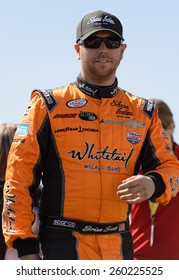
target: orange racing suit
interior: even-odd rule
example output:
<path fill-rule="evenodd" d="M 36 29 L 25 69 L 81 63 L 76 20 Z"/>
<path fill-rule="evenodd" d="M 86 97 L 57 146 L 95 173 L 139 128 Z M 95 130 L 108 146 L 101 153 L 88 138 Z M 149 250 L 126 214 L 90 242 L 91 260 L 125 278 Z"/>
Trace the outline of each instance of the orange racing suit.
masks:
<path fill-rule="evenodd" d="M 142 165 L 144 174 L 151 177 L 154 181 L 156 189 L 152 200 L 166 205 L 178 189 L 179 164 L 169 147 L 167 138 L 162 129 L 154 103 L 142 98 L 137 97 L 119 88 L 116 79 L 114 84 L 110 87 L 101 88 L 87 83 L 79 76 L 76 82 L 68 85 L 51 90 L 35 90 L 32 94 L 31 101 L 23 116 L 16 132 L 9 156 L 4 193 L 3 230 L 7 245 L 15 247 L 18 251 L 20 256 L 36 252 L 36 236 L 32 231 L 32 225 L 34 221 L 31 194 L 37 187 L 41 179 L 43 183 L 40 211 L 40 218 L 41 222 L 39 236 L 42 243 L 42 249 L 47 247 L 47 241 L 52 243 L 62 239 L 63 247 L 60 254 L 62 259 L 133 259 L 133 247 L 128 222 L 129 205 L 117 196 L 117 187 L 125 178 L 138 174 L 140 165 Z M 52 254 L 52 259 L 56 258 Z"/>

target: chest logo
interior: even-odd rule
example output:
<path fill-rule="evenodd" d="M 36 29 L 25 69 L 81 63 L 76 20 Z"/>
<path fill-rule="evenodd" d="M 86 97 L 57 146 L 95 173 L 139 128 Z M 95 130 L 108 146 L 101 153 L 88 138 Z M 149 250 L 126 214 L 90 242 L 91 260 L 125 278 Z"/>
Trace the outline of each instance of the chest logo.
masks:
<path fill-rule="evenodd" d="M 134 144 L 138 144 L 139 143 L 141 139 L 141 135 L 139 133 L 133 132 L 127 132 L 127 139 L 130 143 Z"/>
<path fill-rule="evenodd" d="M 81 111 L 79 115 L 79 118 L 83 120 L 89 121 L 93 121 L 97 119 L 97 116 L 92 112 L 83 112 Z"/>
<path fill-rule="evenodd" d="M 71 100 L 66 103 L 66 106 L 72 108 L 80 108 L 86 105 L 88 102 L 86 99 L 79 98 L 77 99 Z"/>

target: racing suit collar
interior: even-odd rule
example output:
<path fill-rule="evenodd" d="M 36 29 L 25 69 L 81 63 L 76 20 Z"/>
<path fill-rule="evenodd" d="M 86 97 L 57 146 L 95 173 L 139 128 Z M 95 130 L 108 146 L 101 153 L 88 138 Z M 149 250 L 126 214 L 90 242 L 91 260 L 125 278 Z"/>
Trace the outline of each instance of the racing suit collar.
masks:
<path fill-rule="evenodd" d="M 113 97 L 117 94 L 118 90 L 118 82 L 117 78 L 115 78 L 115 82 L 110 86 L 107 86 L 103 87 L 97 86 L 93 84 L 89 83 L 81 77 L 81 74 L 79 74 L 77 78 L 76 83 L 77 87 L 84 93 L 90 96 L 98 99 L 105 98 L 111 98 Z"/>

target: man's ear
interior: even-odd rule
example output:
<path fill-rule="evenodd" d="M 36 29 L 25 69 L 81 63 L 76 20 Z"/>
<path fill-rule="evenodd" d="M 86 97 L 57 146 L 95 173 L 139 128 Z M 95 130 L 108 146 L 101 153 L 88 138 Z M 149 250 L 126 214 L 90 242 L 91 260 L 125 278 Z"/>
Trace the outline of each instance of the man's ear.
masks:
<path fill-rule="evenodd" d="M 78 60 L 80 60 L 80 46 L 78 44 L 74 44 L 74 48 L 76 52 Z"/>
<path fill-rule="evenodd" d="M 127 44 L 122 44 L 121 47 L 121 52 L 120 56 L 121 56 L 120 58 L 122 61 L 124 53 L 127 47 Z"/>

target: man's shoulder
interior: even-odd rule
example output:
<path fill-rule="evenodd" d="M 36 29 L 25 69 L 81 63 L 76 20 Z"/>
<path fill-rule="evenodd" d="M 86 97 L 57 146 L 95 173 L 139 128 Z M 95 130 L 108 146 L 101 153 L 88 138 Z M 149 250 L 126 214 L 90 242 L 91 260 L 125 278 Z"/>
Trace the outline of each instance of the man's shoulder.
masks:
<path fill-rule="evenodd" d="M 69 90 L 69 87 L 74 87 L 75 85 L 75 83 L 71 83 L 66 85 L 55 87 L 57 88 L 49 89 L 34 89 L 31 94 L 31 98 L 32 100 L 35 96 L 39 96 L 45 103 L 48 111 L 51 112 L 56 106 L 59 102 L 58 101 L 59 98 L 63 97 L 65 93 Z"/>
<path fill-rule="evenodd" d="M 132 107 L 134 107 L 136 111 L 141 111 L 151 119 L 153 116 L 156 105 L 156 101 L 152 99 L 147 99 L 143 97 L 133 94 L 130 92 L 124 89 L 119 88 L 119 89 L 124 95 L 128 100 L 128 101 Z"/>
<path fill-rule="evenodd" d="M 54 109 L 57 104 L 57 102 L 53 94 L 53 90 L 51 89 L 36 89 L 32 91 L 31 98 L 32 99 L 36 96 L 38 95 L 40 99 L 41 97 L 42 99 L 45 103 L 48 110 L 50 112 Z"/>

